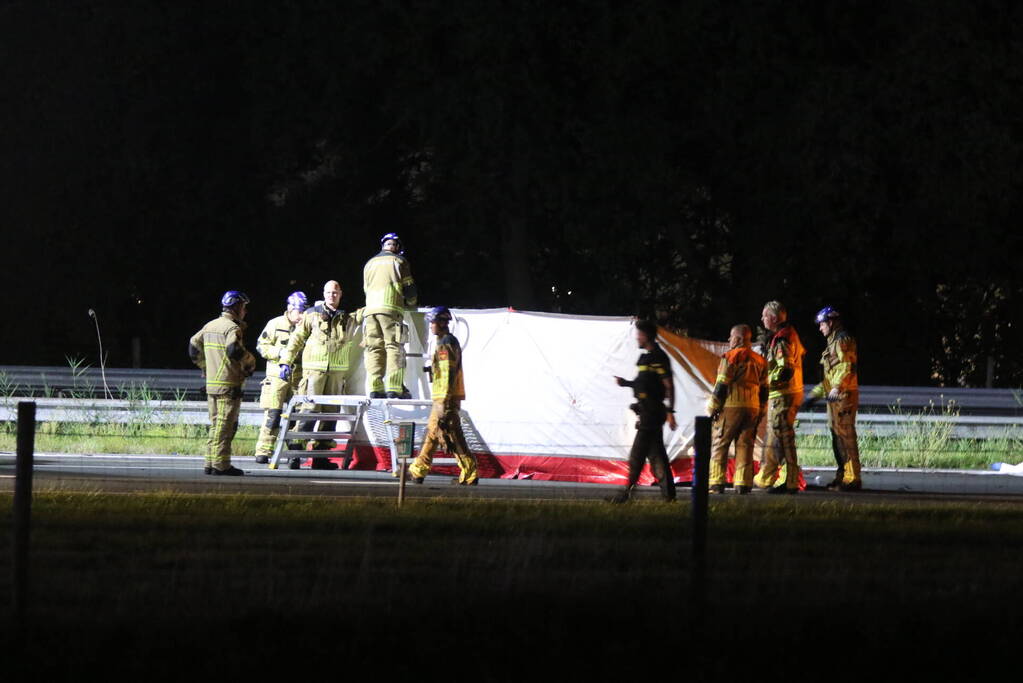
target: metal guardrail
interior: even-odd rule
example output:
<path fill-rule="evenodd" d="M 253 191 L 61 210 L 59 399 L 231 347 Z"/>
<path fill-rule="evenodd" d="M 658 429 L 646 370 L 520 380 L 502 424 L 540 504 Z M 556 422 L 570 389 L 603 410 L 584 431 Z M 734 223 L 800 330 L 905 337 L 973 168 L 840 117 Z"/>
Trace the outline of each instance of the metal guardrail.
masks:
<path fill-rule="evenodd" d="M 50 398 L 104 398 L 104 387 L 103 378 L 99 368 L 92 367 L 75 369 L 69 366 L 0 366 L 0 395 L 28 396 Z M 150 399 L 166 399 L 205 400 L 205 381 L 198 369 L 151 369 L 107 368 L 105 372 L 107 385 L 115 398 L 136 398 L 148 393 Z M 258 371 L 243 384 L 243 397 L 248 400 L 257 398 L 260 391 L 260 383 L 265 375 L 262 371 Z"/>
<path fill-rule="evenodd" d="M 149 424 L 209 424 L 207 401 L 172 401 L 162 400 L 144 401 L 50 398 L 32 398 L 37 405 L 36 422 L 115 423 L 126 423 L 137 422 Z M 243 425 L 257 426 L 263 421 L 263 411 L 256 402 L 243 401 L 240 408 L 239 423 Z M 0 421 L 16 421 L 19 397 L 0 399 Z"/>
<path fill-rule="evenodd" d="M 37 421 L 44 422 L 109 423 L 188 424 L 208 424 L 208 407 L 206 401 L 168 400 L 134 401 L 125 400 L 34 398 L 37 405 Z M 934 423 L 951 424 L 950 436 L 957 438 L 976 438 L 985 439 L 1012 436 L 1016 438 L 1023 436 L 1023 416 L 1001 416 L 965 415 L 953 416 L 905 413 L 862 413 L 858 415 L 859 435 L 885 436 L 904 432 L 909 428 L 921 428 Z M 798 432 L 802 434 L 827 434 L 826 412 L 800 412 Z M 261 423 L 263 412 L 256 401 L 242 401 L 239 420 L 242 425 L 257 426 Z M 18 397 L 0 399 L 0 422 L 16 420 Z"/>
<path fill-rule="evenodd" d="M 865 385 L 860 387 L 860 413 L 891 413 L 894 407 L 903 412 L 940 411 L 951 403 L 961 415 L 1023 416 L 1023 390 L 1002 389 L 948 388 Z M 101 398 L 105 395 L 100 369 L 92 367 L 75 370 L 69 366 L 0 366 L 0 395 L 10 395 L 61 398 Z M 107 384 L 116 398 L 135 397 L 149 391 L 150 398 L 200 400 L 205 398 L 204 380 L 197 369 L 150 369 L 106 368 Z M 244 383 L 244 398 L 252 400 L 258 397 L 263 373 L 260 369 Z"/>

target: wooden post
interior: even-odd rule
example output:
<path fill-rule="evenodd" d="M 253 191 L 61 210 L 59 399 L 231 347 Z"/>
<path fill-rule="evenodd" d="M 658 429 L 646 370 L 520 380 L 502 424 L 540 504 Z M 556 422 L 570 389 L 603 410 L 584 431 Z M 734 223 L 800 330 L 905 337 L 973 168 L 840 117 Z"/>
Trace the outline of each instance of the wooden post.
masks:
<path fill-rule="evenodd" d="M 694 454 L 692 484 L 692 605 L 697 612 L 701 612 L 706 598 L 706 548 L 707 544 L 709 464 L 711 452 L 711 419 L 707 417 L 695 417 Z"/>
<path fill-rule="evenodd" d="M 25 622 L 28 610 L 29 592 L 29 573 L 28 569 L 31 521 L 31 512 L 36 402 L 18 402 L 17 441 L 13 519 L 12 567 L 13 571 L 12 581 L 14 617 L 20 625 Z"/>

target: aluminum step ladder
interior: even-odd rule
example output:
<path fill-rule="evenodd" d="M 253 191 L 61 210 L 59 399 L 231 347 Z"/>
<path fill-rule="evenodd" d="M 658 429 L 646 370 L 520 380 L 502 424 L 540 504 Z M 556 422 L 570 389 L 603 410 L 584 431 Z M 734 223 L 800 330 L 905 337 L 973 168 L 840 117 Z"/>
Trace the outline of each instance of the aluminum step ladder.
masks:
<path fill-rule="evenodd" d="M 370 402 L 365 396 L 328 395 L 297 395 L 290 399 L 282 412 L 280 429 L 268 467 L 275 470 L 282 462 L 286 464 L 294 457 L 306 458 L 319 457 L 345 457 L 347 462 L 351 455 L 356 431 Z M 312 439 L 343 441 L 343 451 L 309 451 L 288 448 L 288 441 L 303 441 Z M 302 425 L 310 421 L 335 423 L 333 431 L 314 431 L 302 431 Z M 314 412 L 315 406 L 339 406 L 341 413 Z"/>
<path fill-rule="evenodd" d="M 415 431 L 411 458 L 415 458 L 418 454 L 433 405 L 433 400 L 405 399 L 379 399 L 372 402 L 381 406 L 386 430 L 388 445 L 390 449 L 392 472 L 398 474 L 400 469 L 398 441 L 400 436 L 400 425 L 404 423 L 413 423 Z M 454 457 L 433 458 L 433 465 L 457 465 L 457 461 Z"/>

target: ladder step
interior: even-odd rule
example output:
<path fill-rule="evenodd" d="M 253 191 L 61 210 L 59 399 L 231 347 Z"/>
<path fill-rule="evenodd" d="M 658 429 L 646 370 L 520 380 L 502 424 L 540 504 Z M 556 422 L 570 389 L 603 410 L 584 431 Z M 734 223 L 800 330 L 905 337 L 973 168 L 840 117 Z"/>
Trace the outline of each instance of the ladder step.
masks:
<path fill-rule="evenodd" d="M 297 439 L 349 439 L 355 435 L 350 432 L 342 432 L 320 431 L 315 432 L 299 431 L 287 431 L 284 436 L 284 440 Z"/>
<path fill-rule="evenodd" d="M 324 458 L 342 458 L 346 455 L 344 451 L 317 451 L 295 450 L 283 450 L 279 453 L 282 460 L 289 459 L 293 457 L 301 457 L 305 458 L 309 457 Z"/>

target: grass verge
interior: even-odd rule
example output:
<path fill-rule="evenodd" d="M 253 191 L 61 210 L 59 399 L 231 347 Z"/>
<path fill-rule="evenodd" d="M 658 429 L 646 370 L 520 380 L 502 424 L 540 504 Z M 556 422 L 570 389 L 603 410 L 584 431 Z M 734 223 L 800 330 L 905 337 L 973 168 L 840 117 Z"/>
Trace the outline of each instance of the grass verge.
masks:
<path fill-rule="evenodd" d="M 383 679 L 457 671 L 476 681 L 571 675 L 597 678 L 684 668 L 687 679 L 723 679 L 762 660 L 760 670 L 769 674 L 780 666 L 786 680 L 820 677 L 805 661 L 818 655 L 828 667 L 828 677 L 842 679 L 882 665 L 888 673 L 906 663 L 919 673 L 936 664 L 947 670 L 958 655 L 1011 653 L 1020 634 L 1023 585 L 1018 549 L 1023 546 L 1023 504 L 879 504 L 767 499 L 716 501 L 712 507 L 705 610 L 691 602 L 692 568 L 686 546 L 688 506 L 649 503 L 618 507 L 597 503 L 418 499 L 399 512 L 389 501 L 219 495 L 46 493 L 35 498 L 32 567 L 34 620 L 28 630 L 0 632 L 6 640 L 22 636 L 17 650 L 41 680 L 65 680 L 96 668 L 160 679 L 247 673 L 265 676 L 325 671 L 352 676 L 368 669 Z M 0 541 L 0 589 L 9 590 L 9 536 Z M 0 496 L 1 517 L 9 523 L 10 495 Z"/>

